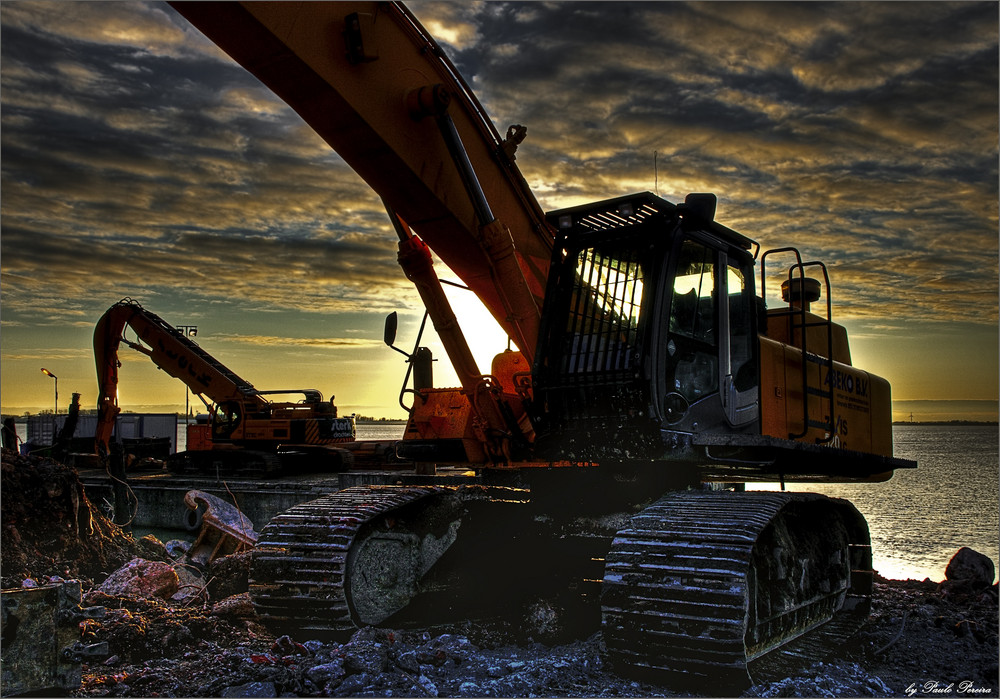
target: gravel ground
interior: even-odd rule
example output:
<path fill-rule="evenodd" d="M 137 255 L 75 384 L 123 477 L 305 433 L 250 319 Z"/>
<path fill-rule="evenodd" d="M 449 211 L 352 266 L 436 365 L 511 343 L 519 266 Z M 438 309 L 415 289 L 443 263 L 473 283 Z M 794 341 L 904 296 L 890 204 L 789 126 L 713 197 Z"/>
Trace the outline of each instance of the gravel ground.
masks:
<path fill-rule="evenodd" d="M 276 637 L 256 622 L 247 595 L 234 596 L 210 609 L 191 609 L 145 599 L 111 598 L 93 591 L 85 601 L 106 606 L 109 615 L 87 631 L 91 640 L 109 642 L 109 658 L 85 667 L 83 686 L 74 696 L 206 696 L 229 697 L 278 696 L 449 696 L 464 697 L 605 696 L 628 697 L 731 695 L 731 690 L 705 684 L 680 690 L 620 676 L 610 664 L 599 632 L 566 644 L 550 646 L 532 642 L 515 627 L 501 623 L 412 630 L 362 629 L 344 644 L 304 638 Z M 802 669 L 797 675 L 748 688 L 741 695 L 757 697 L 952 696 L 998 696 L 997 598 L 995 585 L 972 598 L 951 599 L 934 583 L 883 581 L 877 583 L 873 615 L 859 634 L 832 657 Z"/>
<path fill-rule="evenodd" d="M 82 623 L 84 643 L 108 643 L 108 653 L 83 665 L 83 684 L 72 696 L 174 697 L 343 696 L 555 696 L 731 696 L 740 692 L 702 682 L 683 688 L 663 686 L 624 676 L 611 665 L 599 629 L 555 645 L 537 643 L 531 634 L 532 624 L 498 620 L 438 627 L 359 630 L 350 640 L 337 643 L 305 637 L 276 636 L 258 622 L 239 578 L 246 560 L 232 556 L 207 572 L 214 580 L 204 595 L 183 595 L 184 586 L 174 599 L 145 598 L 132 594 L 110 594 L 99 589 L 107 575 L 136 556 L 170 562 L 166 547 L 153 540 L 135 541 L 106 520 L 61 466 L 48 460 L 28 460 L 3 451 L 3 588 L 47 583 L 51 575 L 82 580 L 86 604 L 105 607 L 105 618 Z M 877 579 L 870 620 L 853 639 L 827 658 L 785 677 L 742 690 L 743 697 L 999 696 L 997 586 Z"/>

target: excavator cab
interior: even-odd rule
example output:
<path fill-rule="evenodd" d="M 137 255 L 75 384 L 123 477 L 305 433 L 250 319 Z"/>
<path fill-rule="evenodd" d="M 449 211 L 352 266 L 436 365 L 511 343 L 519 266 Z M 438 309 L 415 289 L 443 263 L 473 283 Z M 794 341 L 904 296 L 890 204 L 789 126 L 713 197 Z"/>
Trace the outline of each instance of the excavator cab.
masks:
<path fill-rule="evenodd" d="M 715 195 L 691 195 L 683 205 L 674 205 L 648 192 L 550 213 L 548 219 L 559 231 L 535 369 L 535 417 L 538 447 L 573 442 L 580 458 L 595 460 L 662 459 L 672 435 L 687 435 L 697 432 L 759 432 L 758 371 L 752 241 L 712 220 Z"/>
<path fill-rule="evenodd" d="M 698 465 L 700 480 L 742 481 L 753 480 L 886 480 L 894 468 L 912 467 L 912 463 L 892 458 L 889 383 L 851 365 L 846 330 L 830 320 L 829 280 L 822 262 L 804 262 L 792 247 L 768 251 L 760 256 L 762 286 L 767 258 L 783 252 L 796 255 L 782 287 L 787 307 L 767 310 L 755 287 L 756 242 L 714 221 L 715 195 L 691 194 L 678 206 L 647 192 L 551 212 L 546 218 L 558 230 L 533 370 L 534 392 L 531 408 L 537 459 L 562 457 L 597 463 L 671 462 Z M 808 305 L 825 295 L 827 314 L 812 313 Z M 806 268 L 822 268 L 825 283 L 805 276 Z"/>
<path fill-rule="evenodd" d="M 216 407 L 212 414 L 211 424 L 213 440 L 217 442 L 229 441 L 242 423 L 242 405 L 236 401 L 225 401 Z"/>

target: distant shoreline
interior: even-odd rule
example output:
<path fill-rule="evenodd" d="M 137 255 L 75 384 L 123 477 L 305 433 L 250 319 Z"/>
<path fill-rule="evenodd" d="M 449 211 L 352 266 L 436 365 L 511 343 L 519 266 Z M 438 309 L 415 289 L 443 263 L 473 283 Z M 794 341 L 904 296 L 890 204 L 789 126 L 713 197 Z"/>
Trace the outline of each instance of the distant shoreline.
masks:
<path fill-rule="evenodd" d="M 897 420 L 890 423 L 894 426 L 905 426 L 909 425 L 918 426 L 1000 426 L 1000 421 L 954 420 L 914 421 Z M 403 425 L 407 423 L 407 418 L 372 418 L 356 418 L 356 424 L 376 425 L 380 424 L 391 425 Z M 16 421 L 22 423 L 26 421 L 26 416 L 22 414 L 8 414 L 4 413 L 3 418 L 14 417 Z M 81 415 L 97 414 L 95 410 L 81 410 Z M 139 413 L 142 414 L 175 414 L 170 411 L 159 413 Z M 183 413 L 176 413 L 179 420 L 184 420 Z M 123 410 L 123 414 L 132 413 L 141 411 Z M 48 413 L 37 413 L 52 415 Z"/>
<path fill-rule="evenodd" d="M 1000 422 L 996 421 L 953 420 L 948 421 L 895 421 L 891 424 L 895 426 L 904 426 L 908 425 L 921 426 L 1000 426 Z"/>

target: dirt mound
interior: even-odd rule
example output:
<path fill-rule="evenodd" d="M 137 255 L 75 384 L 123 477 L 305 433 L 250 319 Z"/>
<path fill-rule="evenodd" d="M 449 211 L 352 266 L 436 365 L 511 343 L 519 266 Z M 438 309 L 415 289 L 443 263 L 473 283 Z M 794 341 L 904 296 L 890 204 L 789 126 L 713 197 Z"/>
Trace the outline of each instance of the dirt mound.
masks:
<path fill-rule="evenodd" d="M 55 577 L 100 580 L 143 551 L 130 535 L 114 524 L 88 499 L 75 470 L 55 460 L 20 455 L 4 448 L 0 473 L 0 522 L 0 546 L 3 552 L 2 588 L 21 587 L 23 579 Z"/>
<path fill-rule="evenodd" d="M 183 607 L 165 601 L 112 598 L 92 592 L 85 601 L 109 608 L 109 617 L 91 626 L 94 641 L 108 641 L 110 657 L 90 665 L 75 696 L 209 696 L 232 697 L 281 696 L 614 696 L 619 697 L 692 696 L 670 687 L 635 681 L 614 671 L 600 633 L 562 645 L 550 646 L 526 640 L 520 630 L 500 623 L 463 622 L 454 626 L 419 629 L 361 629 L 347 642 L 313 640 L 307 635 L 277 638 L 257 623 L 246 593 L 214 604 Z M 862 632 L 827 659 L 802 668 L 789 677 L 749 688 L 742 696 L 759 697 L 940 696 L 942 687 L 954 685 L 953 694 L 997 696 L 996 586 L 982 590 L 978 599 L 956 603 L 937 583 L 878 580 L 875 587 L 875 610 Z M 709 682 L 694 689 L 694 696 L 712 696 L 718 689 Z M 903 633 L 899 634 L 903 613 L 908 615 Z"/>
<path fill-rule="evenodd" d="M 952 693 L 970 696 L 997 696 L 1000 671 L 998 664 L 998 586 L 962 587 L 959 592 L 947 581 L 940 583 L 929 581 L 896 581 L 877 578 L 875 585 L 875 602 L 869 623 L 859 636 L 861 653 L 856 654 L 857 660 L 880 677 L 897 692 L 905 692 L 907 696 L 933 696 L 942 694 L 941 688 L 953 685 Z"/>

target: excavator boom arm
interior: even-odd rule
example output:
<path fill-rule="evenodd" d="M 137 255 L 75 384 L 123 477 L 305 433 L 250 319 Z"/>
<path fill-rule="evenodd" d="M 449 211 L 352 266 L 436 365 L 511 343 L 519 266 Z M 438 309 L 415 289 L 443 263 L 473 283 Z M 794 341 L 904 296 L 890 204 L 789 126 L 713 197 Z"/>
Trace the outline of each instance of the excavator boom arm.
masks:
<path fill-rule="evenodd" d="M 147 355 L 162 370 L 185 383 L 195 394 L 204 394 L 218 404 L 228 401 L 257 402 L 264 406 L 267 402 L 252 385 L 221 364 L 175 328 L 131 299 L 125 299 L 109 308 L 97 323 L 94 335 L 94 348 L 99 387 L 98 408 L 98 425 L 95 438 L 98 449 L 107 452 L 119 408 L 117 402 L 118 372 L 118 349 L 123 341 Z M 131 327 L 143 344 L 133 343 L 124 339 L 125 327 Z"/>
<path fill-rule="evenodd" d="M 502 139 L 480 105 L 439 46 L 402 4 L 381 2 L 177 2 L 173 7 L 293 108 L 332 147 L 478 296 L 501 326 L 530 359 L 535 347 L 554 234 L 512 158 L 521 132 L 513 127 L 509 139 Z M 473 174 L 462 168 L 466 160 Z"/>

